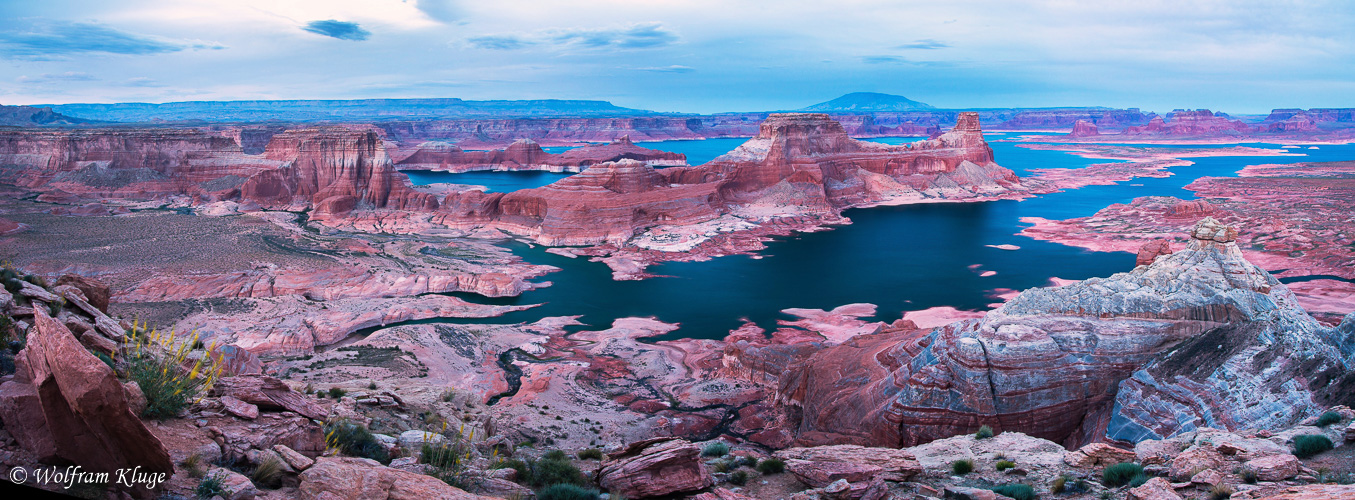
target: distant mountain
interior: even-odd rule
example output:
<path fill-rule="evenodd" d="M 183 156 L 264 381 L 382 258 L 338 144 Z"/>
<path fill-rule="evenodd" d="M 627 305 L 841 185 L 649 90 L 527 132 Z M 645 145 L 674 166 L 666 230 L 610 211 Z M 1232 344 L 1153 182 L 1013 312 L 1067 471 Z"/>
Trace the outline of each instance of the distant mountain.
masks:
<path fill-rule="evenodd" d="M 927 104 L 896 95 L 870 92 L 856 92 L 844 95 L 838 98 L 801 109 L 800 111 L 823 112 L 880 112 L 929 110 L 936 109 Z"/>
<path fill-rule="evenodd" d="M 50 106 L 56 111 L 66 115 L 89 119 L 122 122 L 240 122 L 283 121 L 301 122 L 316 121 L 373 121 L 425 119 L 543 117 L 648 115 L 654 112 L 615 106 L 605 101 L 577 100 L 499 100 L 471 101 L 453 98 L 431 98 L 425 99 L 305 100 L 202 101 L 158 103 L 66 104 Z"/>
<path fill-rule="evenodd" d="M 90 123 L 90 121 L 71 117 L 55 112 L 51 108 L 45 107 L 0 105 L 0 126 L 18 126 L 23 127 L 72 125 Z"/>

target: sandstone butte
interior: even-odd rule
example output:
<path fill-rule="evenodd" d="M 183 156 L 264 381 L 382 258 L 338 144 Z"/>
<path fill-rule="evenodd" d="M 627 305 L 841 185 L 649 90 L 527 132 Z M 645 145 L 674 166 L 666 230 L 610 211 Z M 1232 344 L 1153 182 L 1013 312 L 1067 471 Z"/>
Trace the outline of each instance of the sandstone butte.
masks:
<path fill-rule="evenodd" d="M 686 165 L 685 155 L 635 146 L 628 136 L 623 136 L 606 144 L 592 144 L 557 154 L 545 152 L 537 142 L 530 139 L 521 139 L 501 150 L 479 151 L 464 151 L 460 147 L 443 142 L 427 142 L 419 145 L 411 154 L 395 162 L 400 170 L 430 170 L 452 172 L 461 172 L 483 170 L 541 170 L 561 172 L 577 172 L 593 164 L 626 160 L 635 160 L 654 165 Z"/>
<path fill-rule="evenodd" d="M 774 114 L 761 124 L 758 135 L 728 154 L 702 166 L 660 168 L 632 159 L 588 165 L 582 172 L 545 187 L 505 193 L 416 189 L 398 172 L 377 129 L 361 126 L 329 126 L 289 130 L 272 135 L 261 155 L 246 155 L 235 137 L 189 129 L 14 130 L 0 132 L 0 158 L 13 165 L 0 180 L 43 193 L 41 200 L 75 204 L 92 199 L 151 200 L 177 198 L 196 204 L 235 200 L 243 210 L 309 210 L 310 220 L 341 227 L 406 232 L 426 229 L 431 224 L 467 231 L 497 229 L 532 238 L 545 245 L 621 244 L 650 226 L 693 224 L 731 214 L 755 222 L 804 217 L 827 222 L 837 221 L 843 208 L 884 204 L 988 199 L 1023 195 L 1026 190 L 1010 170 L 997 166 L 981 132 L 977 113 L 962 112 L 954 129 L 936 138 L 905 145 L 888 145 L 854 140 L 827 114 Z M 627 140 L 599 147 L 600 155 L 638 155 Z M 566 153 L 558 159 L 567 165 L 575 161 Z"/>
<path fill-rule="evenodd" d="M 962 112 L 955 129 L 935 139 L 894 146 L 850 139 L 841 125 L 824 114 L 772 114 L 761 126 L 758 135 L 731 152 L 704 165 L 658 169 L 640 162 L 627 160 L 590 166 L 580 173 L 547 186 L 508 193 L 461 192 L 448 195 L 434 220 L 446 226 L 466 229 L 488 227 L 528 236 L 545 245 L 623 244 L 644 228 L 659 225 L 683 225 L 708 221 L 729 213 L 758 223 L 784 217 L 812 217 L 824 220 L 837 220 L 842 209 L 857 206 L 990 198 L 1024 192 L 1015 174 L 993 162 L 992 151 L 984 142 L 976 114 Z"/>
<path fill-rule="evenodd" d="M 1235 241 L 1237 230 L 1206 217 L 1195 226 L 1187 247 L 1127 272 L 1059 287 L 1030 289 L 982 317 L 928 330 L 894 328 L 817 350 L 732 345 L 724 354 L 725 368 L 783 366 L 769 378 L 778 384 L 776 399 L 786 410 L 786 424 L 799 445 L 850 443 L 874 446 L 905 447 L 976 430 L 980 425 L 1027 433 L 1072 447 L 1103 440 L 1130 442 L 1162 438 L 1196 428 L 1282 427 L 1315 415 L 1313 409 L 1355 402 L 1355 314 L 1333 329 L 1319 324 L 1300 307 L 1291 291 L 1265 271 L 1244 259 Z"/>

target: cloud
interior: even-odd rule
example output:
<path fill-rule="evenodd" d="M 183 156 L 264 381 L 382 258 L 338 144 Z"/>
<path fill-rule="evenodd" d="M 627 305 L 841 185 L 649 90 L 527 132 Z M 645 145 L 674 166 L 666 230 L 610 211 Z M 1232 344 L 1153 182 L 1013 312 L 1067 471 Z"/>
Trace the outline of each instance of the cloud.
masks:
<path fill-rule="evenodd" d="M 356 23 L 333 20 L 317 20 L 308 23 L 302 27 L 303 30 L 309 32 L 342 40 L 361 41 L 368 39 L 371 34 L 368 30 L 362 28 Z"/>
<path fill-rule="evenodd" d="M 896 49 L 917 49 L 932 50 L 937 49 L 948 48 L 951 46 L 946 43 L 932 39 L 920 39 L 913 42 L 897 46 Z"/>
<path fill-rule="evenodd" d="M 695 71 L 695 69 L 691 67 L 679 65 L 669 65 L 671 66 L 653 67 L 644 67 L 636 68 L 637 70 L 654 72 L 675 73 L 690 73 Z"/>
<path fill-rule="evenodd" d="M 94 81 L 99 79 L 92 75 L 81 72 L 68 71 L 63 73 L 57 74 L 45 73 L 35 77 L 25 75 L 18 77 L 15 81 L 19 83 L 38 83 L 61 82 L 86 81 Z"/>
<path fill-rule="evenodd" d="M 472 37 L 467 40 L 473 47 L 492 50 L 513 50 L 520 49 L 536 43 L 514 35 L 485 35 L 487 36 Z"/>
<path fill-rule="evenodd" d="M 40 58 L 82 53 L 105 53 L 138 55 L 168 53 L 191 49 L 223 49 L 222 45 L 212 42 L 180 40 L 173 40 L 121 31 L 101 24 L 41 20 L 27 23 L 23 26 L 0 31 L 0 51 L 15 56 L 26 58 Z"/>
<path fill-rule="evenodd" d="M 457 21 L 461 19 L 463 14 L 461 9 L 454 0 L 417 0 L 415 5 L 417 9 L 421 11 L 429 17 L 435 20 L 446 23 Z"/>
<path fill-rule="evenodd" d="M 162 84 L 151 78 L 145 77 L 134 77 L 125 81 L 123 85 L 129 87 L 165 87 L 166 85 Z"/>
<path fill-rule="evenodd" d="M 542 30 L 523 35 L 509 34 L 494 34 L 468 38 L 467 42 L 473 47 L 494 50 L 516 50 L 536 45 L 545 45 L 560 49 L 571 48 L 600 49 L 642 49 L 666 46 L 677 42 L 680 38 L 676 33 L 663 27 L 660 22 L 638 24 L 617 28 L 558 28 Z"/>
<path fill-rule="evenodd" d="M 866 56 L 862 57 L 862 62 L 869 64 L 888 64 L 907 63 L 908 61 L 902 57 L 889 55 L 877 55 L 873 56 Z"/>
<path fill-rule="evenodd" d="M 678 40 L 678 36 L 671 31 L 666 29 L 659 23 L 644 23 L 618 29 L 584 29 L 580 28 L 557 30 L 552 34 L 551 38 L 558 43 L 574 43 L 588 47 L 646 48 L 662 46 L 672 44 Z"/>

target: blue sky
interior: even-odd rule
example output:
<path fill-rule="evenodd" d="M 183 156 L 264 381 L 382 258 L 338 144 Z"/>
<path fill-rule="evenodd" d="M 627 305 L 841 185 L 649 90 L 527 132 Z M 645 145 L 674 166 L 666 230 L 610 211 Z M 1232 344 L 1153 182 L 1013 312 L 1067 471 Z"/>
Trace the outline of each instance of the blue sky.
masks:
<path fill-rule="evenodd" d="M 892 1 L 670 1 L 263 0 L 0 0 L 0 104 L 312 98 L 457 97 L 468 99 L 600 99 L 624 106 L 665 111 L 704 112 L 794 109 L 859 90 L 899 94 L 940 107 L 987 107 L 1100 105 L 1162 111 L 1185 107 L 1254 114 L 1278 107 L 1355 107 L 1355 1 L 1254 1 L 986 1 L 970 0 Z"/>

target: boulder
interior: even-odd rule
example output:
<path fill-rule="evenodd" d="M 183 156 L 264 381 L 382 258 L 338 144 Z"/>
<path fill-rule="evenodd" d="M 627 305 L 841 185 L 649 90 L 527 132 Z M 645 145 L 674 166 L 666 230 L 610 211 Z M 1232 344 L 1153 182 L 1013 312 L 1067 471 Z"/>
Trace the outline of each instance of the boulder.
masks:
<path fill-rule="evenodd" d="M 1168 476 L 1172 481 L 1186 481 L 1205 469 L 1219 469 L 1225 465 L 1226 459 L 1211 446 L 1205 445 L 1190 448 L 1171 460 Z"/>
<path fill-rule="evenodd" d="M 253 500 L 258 495 L 258 490 L 249 478 L 228 469 L 222 468 L 212 468 L 204 477 L 216 478 L 220 483 L 224 494 L 218 495 L 225 500 Z"/>
<path fill-rule="evenodd" d="M 860 463 L 838 462 L 815 462 L 791 459 L 786 462 L 787 469 L 802 482 L 812 487 L 823 488 L 836 481 L 859 482 L 869 481 L 882 473 L 883 469 L 879 466 Z"/>
<path fill-rule="evenodd" d="M 314 460 L 300 453 L 285 445 L 278 444 L 272 446 L 272 450 L 278 454 L 280 458 L 292 468 L 297 471 L 303 471 L 314 465 Z"/>
<path fill-rule="evenodd" d="M 23 280 L 18 281 L 21 287 L 18 292 L 21 295 L 36 300 L 51 304 L 57 303 L 61 298 L 42 287 Z"/>
<path fill-rule="evenodd" d="M 1347 441 L 1355 441 L 1355 421 L 1352 421 L 1346 428 L 1344 432 L 1344 439 Z"/>
<path fill-rule="evenodd" d="M 598 473 L 598 483 L 609 491 L 623 495 L 628 498 L 640 498 L 662 496 L 705 488 L 712 484 L 712 478 L 700 463 L 700 449 L 694 444 L 687 441 L 673 438 L 656 438 L 632 443 L 619 451 L 608 455 Z"/>
<path fill-rule="evenodd" d="M 985 489 L 957 486 L 946 486 L 944 492 L 945 498 L 959 500 L 1002 500 L 1010 498 Z"/>
<path fill-rule="evenodd" d="M 398 441 L 399 445 L 404 448 L 416 450 L 421 449 L 424 444 L 438 445 L 447 441 L 443 435 L 436 433 L 417 430 L 409 430 L 400 434 Z"/>
<path fill-rule="evenodd" d="M 464 480 L 468 489 L 477 494 L 500 498 L 514 498 L 523 499 L 532 498 L 535 494 L 530 488 L 518 484 L 512 481 L 493 477 L 481 476 L 469 478 Z"/>
<path fill-rule="evenodd" d="M 310 419 L 298 416 L 288 416 L 277 414 L 262 414 L 255 420 L 223 419 L 215 425 L 207 428 L 208 432 L 222 447 L 224 452 L 231 456 L 244 456 L 249 449 L 269 449 L 276 445 L 281 444 L 308 456 L 316 456 L 324 452 L 326 448 L 323 430 Z"/>
<path fill-rule="evenodd" d="M 1143 244 L 1139 249 L 1136 256 L 1136 266 L 1151 265 L 1159 256 L 1171 254 L 1172 252 L 1169 242 L 1165 240 L 1154 240 Z"/>
<path fill-rule="evenodd" d="M 833 445 L 828 446 L 793 448 L 777 451 L 774 456 L 783 460 L 795 460 L 820 463 L 827 462 L 858 464 L 876 467 L 891 476 L 889 479 L 895 481 L 906 481 L 921 473 L 923 468 L 912 452 L 900 449 L 868 447 L 853 445 Z"/>
<path fill-rule="evenodd" d="M 213 396 L 228 396 L 257 406 L 262 410 L 286 410 L 317 420 L 324 420 L 328 413 L 324 409 L 306 396 L 296 392 L 277 378 L 256 374 L 225 377 L 217 381 L 211 391 Z"/>
<path fill-rule="evenodd" d="M 1295 477 L 1300 473 L 1301 462 L 1293 455 L 1285 454 L 1268 456 L 1250 460 L 1244 463 L 1245 468 L 1254 472 L 1259 481 L 1279 481 Z"/>
<path fill-rule="evenodd" d="M 398 470 L 383 466 L 374 460 L 348 457 L 322 457 L 300 475 L 300 484 L 297 490 L 298 497 L 303 500 L 475 500 L 490 498 L 469 493 L 432 477 Z"/>
<path fill-rule="evenodd" d="M 753 497 L 746 496 L 724 488 L 715 488 L 710 492 L 702 493 L 691 498 L 694 500 L 753 500 Z"/>
<path fill-rule="evenodd" d="M 51 318 L 40 307 L 34 311 L 35 328 L 29 331 L 27 347 L 16 356 L 16 380 L 0 386 L 0 417 L 5 427 L 23 446 L 41 457 L 54 458 L 79 465 L 92 472 L 113 472 L 121 468 L 141 466 L 143 471 L 173 475 L 174 467 L 166 448 L 132 411 L 128 403 L 124 386 L 119 382 L 111 368 L 86 350 L 65 326 Z M 127 490 L 135 496 L 150 496 L 154 493 L 143 488 Z"/>
<path fill-rule="evenodd" d="M 1200 484 L 1214 486 L 1221 484 L 1225 478 L 1220 472 L 1212 469 L 1201 471 L 1201 472 L 1191 477 L 1190 482 L 1194 484 Z"/>
<path fill-rule="evenodd" d="M 262 361 L 255 355 L 247 350 L 235 345 L 226 344 L 215 347 L 211 355 L 219 360 L 223 374 L 234 375 L 245 375 L 262 374 Z"/>
<path fill-rule="evenodd" d="M 55 286 L 71 286 L 80 290 L 85 301 L 103 313 L 107 315 L 110 302 L 111 292 L 109 286 L 95 279 L 73 274 L 67 274 L 59 277 L 55 282 Z"/>
<path fill-rule="evenodd" d="M 227 412 L 241 418 L 252 420 L 259 416 L 259 410 L 258 406 L 240 400 L 231 396 L 222 396 L 219 400 Z"/>
<path fill-rule="evenodd" d="M 1080 468 L 1097 467 L 1102 467 L 1124 462 L 1133 462 L 1138 458 L 1134 451 L 1121 449 L 1104 443 L 1092 443 L 1072 452 L 1067 453 L 1064 457 L 1064 462 L 1071 466 Z"/>
<path fill-rule="evenodd" d="M 1158 477 L 1154 477 L 1141 486 L 1130 489 L 1125 500 L 1183 500 L 1181 496 L 1176 493 L 1172 485 L 1168 480 Z"/>
<path fill-rule="evenodd" d="M 148 402 L 144 393 L 136 381 L 128 381 L 122 384 L 127 402 L 133 414 L 139 415 L 146 409 Z"/>

